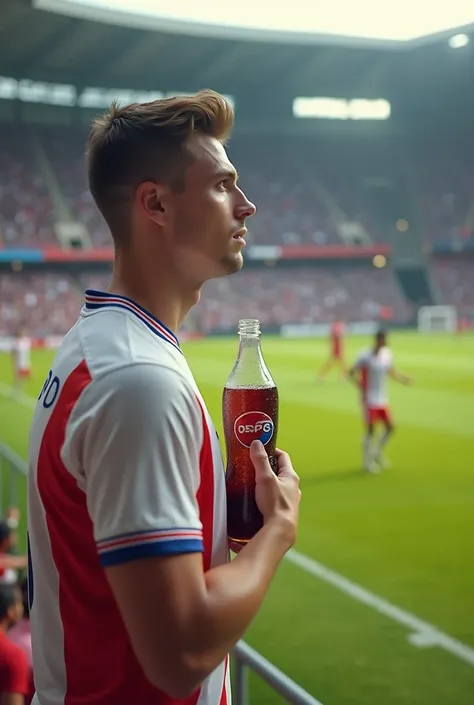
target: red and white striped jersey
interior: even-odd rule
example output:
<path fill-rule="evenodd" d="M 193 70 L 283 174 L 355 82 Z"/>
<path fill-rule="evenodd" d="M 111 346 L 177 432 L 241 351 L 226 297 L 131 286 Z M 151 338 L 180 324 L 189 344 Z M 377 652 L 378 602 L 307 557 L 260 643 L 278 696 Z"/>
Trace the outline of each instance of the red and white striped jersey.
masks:
<path fill-rule="evenodd" d="M 388 347 L 382 347 L 376 355 L 373 348 L 361 353 L 353 366 L 361 372 L 361 386 L 364 403 L 370 407 L 382 408 L 388 405 L 388 399 L 386 385 L 387 377 L 389 372 L 393 367 L 393 355 L 391 351 Z"/>
<path fill-rule="evenodd" d="M 64 340 L 39 397 L 30 434 L 28 508 L 31 620 L 34 672 L 37 693 L 34 703 L 45 705 L 224 705 L 230 704 L 228 660 L 219 665 L 194 695 L 185 700 L 173 700 L 150 684 L 137 661 L 103 569 L 139 558 L 202 551 L 205 571 L 228 560 L 224 471 L 218 437 L 175 335 L 147 311 L 126 297 L 88 290 L 79 319 Z"/>

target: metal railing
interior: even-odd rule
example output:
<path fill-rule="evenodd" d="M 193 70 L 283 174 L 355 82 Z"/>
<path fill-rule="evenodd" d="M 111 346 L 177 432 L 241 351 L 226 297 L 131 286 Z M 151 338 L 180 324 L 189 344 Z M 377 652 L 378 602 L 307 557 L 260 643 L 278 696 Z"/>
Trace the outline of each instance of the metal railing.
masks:
<path fill-rule="evenodd" d="M 250 702 L 248 690 L 248 669 L 252 670 L 274 690 L 289 702 L 295 705 L 323 705 L 316 699 L 246 643 L 241 640 L 236 646 L 233 652 L 233 656 L 235 660 L 235 667 L 233 671 L 234 699 L 236 705 L 246 705 Z"/>
<path fill-rule="evenodd" d="M 15 451 L 0 442 L 0 510 L 3 511 L 10 506 L 18 506 L 18 501 L 20 490 L 19 484 L 24 482 L 27 471 L 27 463 Z"/>
<path fill-rule="evenodd" d="M 241 640 L 234 649 L 232 655 L 234 663 L 232 679 L 234 695 L 234 705 L 249 705 L 248 670 L 252 670 L 276 692 L 293 705 L 322 705 L 322 704 L 246 643 Z M 27 471 L 27 464 L 21 457 L 10 448 L 0 442 L 0 506 L 3 510 L 8 506 L 17 506 L 19 494 L 19 483 L 24 481 Z"/>

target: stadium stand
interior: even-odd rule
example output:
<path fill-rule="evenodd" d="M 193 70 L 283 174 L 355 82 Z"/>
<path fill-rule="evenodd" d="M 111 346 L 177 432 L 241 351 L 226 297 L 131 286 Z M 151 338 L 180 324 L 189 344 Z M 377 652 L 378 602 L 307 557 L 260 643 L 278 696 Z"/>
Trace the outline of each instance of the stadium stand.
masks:
<path fill-rule="evenodd" d="M 256 140 L 238 139 L 229 146 L 229 153 L 239 167 L 242 185 L 258 207 L 257 214 L 249 224 L 249 241 L 251 245 L 311 246 L 316 247 L 345 246 L 336 225 L 339 217 L 359 222 L 370 240 L 377 242 L 381 237 L 357 188 L 359 162 L 356 146 L 349 151 L 332 146 L 302 150 L 302 141 L 294 140 L 278 151 L 273 140 Z M 397 323 L 408 323 L 414 316 L 413 306 L 402 291 L 392 268 L 355 267 L 350 263 L 332 265 L 323 269 L 299 265 L 296 279 L 292 269 L 280 269 L 278 278 L 272 269 L 248 270 L 232 279 L 208 283 L 200 303 L 192 313 L 191 327 L 203 332 L 228 329 L 239 316 L 258 316 L 264 325 L 275 326 L 298 322 L 327 322 L 337 315 L 348 321 L 379 319 L 381 312 Z M 77 128 L 40 129 L 7 126 L 0 137 L 0 248 L 55 248 L 59 244 L 55 228 L 58 217 L 58 201 L 70 218 L 86 227 L 93 247 L 107 247 L 111 245 L 109 232 L 87 189 L 84 159 L 85 131 Z M 75 319 L 84 287 L 101 288 L 107 285 L 108 275 L 99 276 L 96 285 L 89 283 L 90 275 L 48 274 L 0 275 L 0 331 L 11 335 L 16 325 L 25 325 L 35 335 L 64 333 Z M 420 164 L 419 197 L 425 243 L 431 245 L 444 241 L 451 247 L 465 246 L 474 236 L 471 214 L 474 177 L 467 162 L 440 154 Z M 432 269 L 441 302 L 456 305 L 461 315 L 471 318 L 474 307 L 472 265 L 469 261 L 433 259 Z M 60 297 L 61 307 L 51 306 Z"/>
<path fill-rule="evenodd" d="M 451 257 L 449 258 L 438 258 L 433 260 L 433 271 L 437 285 L 441 294 L 443 303 L 449 305 L 455 306 L 459 315 L 468 319 L 472 319 L 474 311 L 474 258 L 467 258 Z"/>
<path fill-rule="evenodd" d="M 370 240 L 377 242 L 382 238 L 361 195 L 360 183 L 362 175 L 380 167 L 371 153 L 331 143 L 322 152 L 296 139 L 287 141 L 284 149 L 277 149 L 274 140 L 239 139 L 230 144 L 230 155 L 238 166 L 242 183 L 250 196 L 258 204 L 258 211 L 250 226 L 252 241 L 256 244 L 272 244 L 295 245 L 306 243 L 317 245 L 344 244 L 336 226 L 339 219 L 359 222 Z M 0 136 L 0 240 L 5 247 L 57 245 L 54 227 L 55 213 L 51 196 L 52 184 L 45 179 L 44 164 L 40 168 L 34 147 L 39 145 L 58 187 L 58 194 L 71 216 L 86 227 L 94 246 L 110 246 L 110 235 L 93 202 L 87 187 L 84 159 L 85 131 L 73 128 L 51 129 L 44 128 L 31 133 L 25 128 L 8 127 Z M 422 153 L 418 164 L 419 197 L 425 241 L 429 244 L 444 241 L 463 243 L 474 237 L 474 224 L 470 216 L 474 179 L 471 163 L 441 154 L 424 160 Z"/>
<path fill-rule="evenodd" d="M 250 269 L 228 278 L 210 281 L 206 284 L 201 300 L 192 312 L 192 327 L 201 333 L 227 330 L 234 327 L 240 317 L 258 317 L 265 327 L 274 327 L 290 323 L 318 323 L 329 322 L 341 315 L 347 322 L 379 320 L 385 316 L 400 323 L 407 322 L 412 314 L 409 304 L 405 301 L 390 268 L 378 270 L 368 266 L 356 268 L 349 265 L 336 265 L 329 268 L 298 267 L 296 278 L 294 268 L 279 271 L 277 278 L 273 269 Z M 110 273 L 101 274 L 84 272 L 77 276 L 66 274 L 0 274 L 0 335 L 13 335 L 18 327 L 23 327 L 36 337 L 65 334 L 77 318 L 82 302 L 83 291 L 87 288 L 103 290 L 110 283 Z"/>

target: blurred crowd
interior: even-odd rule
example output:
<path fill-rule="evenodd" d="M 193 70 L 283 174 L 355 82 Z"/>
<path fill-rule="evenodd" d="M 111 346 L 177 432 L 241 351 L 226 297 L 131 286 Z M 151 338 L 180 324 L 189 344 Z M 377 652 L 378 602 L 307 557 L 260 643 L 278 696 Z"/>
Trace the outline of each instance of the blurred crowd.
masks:
<path fill-rule="evenodd" d="M 303 267 L 279 269 L 277 274 L 274 268 L 247 268 L 232 276 L 209 281 L 204 287 L 201 299 L 189 315 L 185 330 L 203 334 L 213 331 L 226 330 L 235 326 L 241 317 L 258 317 L 266 328 L 292 323 L 326 323 L 342 317 L 346 322 L 361 321 L 377 321 L 383 318 L 406 323 L 414 313 L 403 296 L 391 268 L 377 269 L 369 265 L 338 265 L 330 267 Z M 22 328 L 35 337 L 64 334 L 76 320 L 82 305 L 83 293 L 86 288 L 106 290 L 110 281 L 110 274 L 85 273 L 75 276 L 68 274 L 34 274 L 10 273 L 0 275 L 0 335 L 12 335 Z"/>
<path fill-rule="evenodd" d="M 71 276 L 60 274 L 12 274 L 0 274 L 0 335 L 16 335 L 22 328 L 29 336 L 42 337 L 48 335 L 60 335 L 65 333 L 76 319 L 80 308 L 80 298 L 76 283 Z"/>
<path fill-rule="evenodd" d="M 34 694 L 34 687 L 27 577 L 27 555 L 18 555 L 17 549 L 20 514 L 16 508 L 12 507 L 7 510 L 5 517 L 0 520 L 0 679 L 2 696 L 2 702 L 30 705 Z"/>
<path fill-rule="evenodd" d="M 235 325 L 240 317 L 257 317 L 264 326 L 277 326 L 294 323 L 328 323 L 340 318 L 347 322 L 364 321 L 376 321 L 387 318 L 406 323 L 412 315 L 411 307 L 406 302 L 390 268 L 376 269 L 371 266 L 341 265 L 329 267 L 303 267 L 283 269 L 245 270 L 234 276 L 210 281 L 203 287 L 203 294 L 193 313 L 198 329 L 205 333 L 213 329 L 223 329 L 229 326 L 229 322 Z"/>
<path fill-rule="evenodd" d="M 242 186 L 258 206 L 257 215 L 249 221 L 251 244 L 322 245 L 341 245 L 340 219 L 357 222 L 374 242 L 380 239 L 368 213 L 370 209 L 361 184 L 361 173 L 379 173 L 391 156 L 355 144 L 349 149 L 297 139 L 275 148 L 275 142 L 237 138 L 229 145 L 229 154 L 239 169 Z M 355 265 L 279 268 L 247 268 L 237 276 L 208 282 L 200 302 L 188 317 L 186 328 L 203 333 L 231 328 L 240 316 L 257 316 L 267 327 L 295 323 L 319 323 L 341 318 L 349 322 L 386 318 L 403 323 L 413 318 L 415 312 L 406 300 L 391 269 Z M 84 159 L 85 134 L 58 129 L 37 131 L 34 136 L 7 126 L 0 136 L 0 248 L 57 246 L 55 226 L 59 211 L 84 225 L 94 246 L 111 245 L 107 227 L 94 204 L 87 188 Z M 109 275 L 37 274 L 0 275 L 0 335 L 8 335 L 23 327 L 33 336 L 62 335 L 78 316 L 84 288 L 107 288 Z M 456 245 L 474 237 L 474 162 L 441 145 L 435 156 L 422 162 L 413 188 L 419 195 L 426 240 L 432 243 L 447 239 Z M 474 307 L 474 268 L 471 259 L 434 260 L 432 271 L 441 301 L 458 306 L 460 315 L 471 315 Z"/>
<path fill-rule="evenodd" d="M 368 174 L 383 173 L 384 166 L 390 172 L 389 155 L 378 159 L 363 146 L 349 149 L 340 145 L 322 147 L 296 138 L 283 146 L 272 141 L 237 138 L 230 143 L 229 152 L 240 172 L 242 186 L 258 206 L 257 215 L 249 222 L 251 241 L 256 244 L 344 244 L 340 232 L 340 221 L 357 222 L 372 241 L 381 241 L 380 234 L 372 221 L 363 182 Z M 33 137 L 6 127 L 0 138 L 0 245 L 8 247 L 57 245 L 54 225 L 60 211 L 83 224 L 95 246 L 111 245 L 109 232 L 87 189 L 84 156 L 85 134 L 64 129 L 44 130 Z M 460 242 L 474 237 L 474 211 L 471 203 L 474 190 L 474 170 L 471 162 L 453 154 L 450 159 L 441 155 L 419 163 L 419 174 L 413 185 L 419 196 L 426 242 L 449 240 Z"/>
<path fill-rule="evenodd" d="M 257 317 L 266 328 L 295 323 L 327 323 L 339 319 L 349 322 L 390 320 L 399 323 L 408 323 L 417 312 L 404 296 L 391 267 L 378 269 L 368 264 L 336 264 L 338 265 L 285 267 L 247 268 L 232 276 L 209 281 L 205 284 L 200 301 L 190 312 L 183 330 L 201 334 L 232 329 L 241 317 Z M 76 320 L 82 305 L 85 288 L 107 290 L 111 277 L 110 273 L 84 272 L 76 275 L 61 273 L 34 274 L 16 273 L 0 274 L 0 335 L 13 335 L 22 329 L 36 337 L 64 334 Z M 474 258 L 451 257 L 433 260 L 434 282 L 443 303 L 457 307 L 458 315 L 472 318 L 474 313 Z"/>

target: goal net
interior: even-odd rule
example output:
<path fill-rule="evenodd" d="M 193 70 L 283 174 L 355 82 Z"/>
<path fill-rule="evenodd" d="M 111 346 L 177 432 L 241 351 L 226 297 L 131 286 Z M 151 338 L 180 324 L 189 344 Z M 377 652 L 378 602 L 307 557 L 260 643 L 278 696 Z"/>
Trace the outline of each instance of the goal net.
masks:
<path fill-rule="evenodd" d="M 456 307 L 452 306 L 422 306 L 418 312 L 418 328 L 419 332 L 427 333 L 434 332 L 456 332 L 458 324 Z"/>

